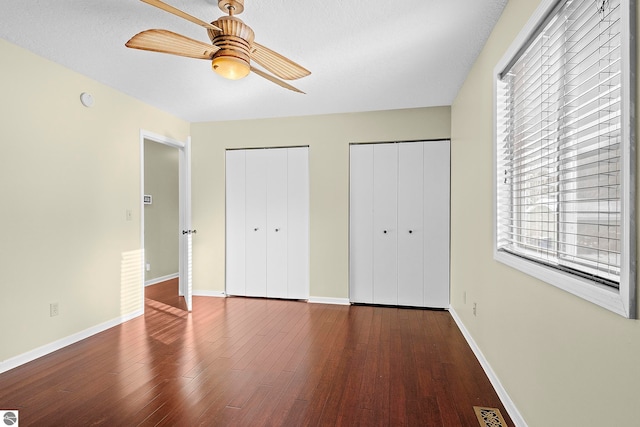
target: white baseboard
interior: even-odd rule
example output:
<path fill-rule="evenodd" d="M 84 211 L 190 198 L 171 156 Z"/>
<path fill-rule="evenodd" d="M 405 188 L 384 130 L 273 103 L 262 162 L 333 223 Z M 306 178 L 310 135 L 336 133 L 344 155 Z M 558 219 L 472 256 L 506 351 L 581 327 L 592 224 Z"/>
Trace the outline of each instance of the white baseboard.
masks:
<path fill-rule="evenodd" d="M 310 303 L 333 304 L 336 305 L 350 305 L 349 299 L 345 298 L 339 298 L 317 297 L 310 297 L 307 301 Z M 224 291 L 195 290 L 192 291 L 192 292 L 193 296 L 217 297 L 221 297 L 223 298 L 228 297 Z"/>
<path fill-rule="evenodd" d="M 313 297 L 313 296 L 308 299 L 309 304 L 310 303 L 330 304 L 339 305 L 350 305 L 350 302 L 348 298 L 341 298 L 319 297 Z"/>
<path fill-rule="evenodd" d="M 192 290 L 192 295 L 195 296 L 216 297 L 220 297 L 225 298 L 226 296 L 225 292 L 223 291 L 197 290 Z"/>
<path fill-rule="evenodd" d="M 486 374 L 512 420 L 517 427 L 527 427 L 527 424 L 515 405 L 502 385 L 495 373 L 468 331 L 460 318 L 452 307 L 448 309 L 461 332 L 474 353 Z"/>
<path fill-rule="evenodd" d="M 138 310 L 127 315 L 119 317 L 58 340 L 22 354 L 0 362 L 0 374 L 12 369 L 70 345 L 101 332 L 144 314 L 143 310 Z"/>
<path fill-rule="evenodd" d="M 179 273 L 175 273 L 173 274 L 167 275 L 145 281 L 145 287 L 148 286 L 154 285 L 169 280 L 174 279 L 179 277 Z"/>

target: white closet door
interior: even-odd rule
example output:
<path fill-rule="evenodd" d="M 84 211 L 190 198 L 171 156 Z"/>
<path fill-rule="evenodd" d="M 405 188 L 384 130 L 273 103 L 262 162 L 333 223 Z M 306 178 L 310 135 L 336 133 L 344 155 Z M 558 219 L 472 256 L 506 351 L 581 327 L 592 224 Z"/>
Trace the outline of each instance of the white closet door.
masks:
<path fill-rule="evenodd" d="M 423 209 L 424 189 L 423 166 L 423 142 L 398 144 L 398 239 L 398 304 L 408 306 L 424 306 L 424 274 L 423 270 L 424 262 L 424 245 L 423 241 L 424 233 L 423 223 L 424 219 Z"/>
<path fill-rule="evenodd" d="M 246 157 L 246 244 L 246 291 L 245 295 L 266 297 L 267 254 L 266 249 L 267 233 L 266 212 L 267 182 L 266 178 L 267 170 L 267 150 L 246 150 Z"/>
<path fill-rule="evenodd" d="M 424 149 L 424 170 L 425 206 L 424 213 L 425 235 L 424 243 L 425 283 L 425 307 L 444 308 L 449 307 L 449 241 L 450 192 L 450 141 L 425 142 Z"/>
<path fill-rule="evenodd" d="M 287 267 L 288 283 L 287 297 L 294 299 L 309 299 L 309 172 L 308 147 L 289 148 L 287 152 L 288 172 L 288 179 L 287 183 L 288 193 L 287 205 L 288 217 L 287 243 L 288 249 Z"/>
<path fill-rule="evenodd" d="M 350 145 L 350 252 L 349 256 L 350 270 L 350 301 L 358 303 L 374 303 L 373 294 L 373 178 L 373 145 L 369 144 Z"/>
<path fill-rule="evenodd" d="M 287 265 L 288 253 L 287 243 L 288 225 L 287 207 L 288 203 L 288 172 L 287 149 L 269 149 L 263 150 L 266 160 L 266 179 L 267 195 L 266 212 L 267 216 L 266 233 L 266 296 L 274 298 L 287 298 L 288 280 L 287 282 L 288 269 Z"/>
<path fill-rule="evenodd" d="M 245 295 L 245 211 L 245 150 L 231 150 L 226 152 L 226 160 L 225 164 L 226 172 L 226 294 L 231 295 Z"/>
<path fill-rule="evenodd" d="M 398 300 L 397 291 L 397 276 L 398 272 L 397 255 L 397 201 L 398 179 L 398 151 L 397 144 L 375 144 L 373 156 L 373 213 L 373 295 L 374 303 L 396 305 Z"/>

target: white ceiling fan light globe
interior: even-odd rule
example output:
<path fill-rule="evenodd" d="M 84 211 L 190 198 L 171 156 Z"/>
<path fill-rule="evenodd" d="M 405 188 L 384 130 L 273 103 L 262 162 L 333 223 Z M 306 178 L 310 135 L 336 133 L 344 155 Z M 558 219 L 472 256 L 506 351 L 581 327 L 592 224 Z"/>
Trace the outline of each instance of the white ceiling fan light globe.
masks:
<path fill-rule="evenodd" d="M 250 71 L 250 67 L 248 63 L 242 59 L 231 56 L 216 56 L 212 62 L 212 68 L 216 73 L 225 78 L 232 80 L 238 80 L 247 76 Z"/>

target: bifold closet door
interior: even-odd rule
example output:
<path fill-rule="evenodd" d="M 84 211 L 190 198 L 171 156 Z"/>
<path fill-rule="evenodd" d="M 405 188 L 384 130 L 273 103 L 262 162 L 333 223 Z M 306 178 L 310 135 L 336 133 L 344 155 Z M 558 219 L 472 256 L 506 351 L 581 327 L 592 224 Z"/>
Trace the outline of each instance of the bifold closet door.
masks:
<path fill-rule="evenodd" d="M 266 216 L 267 220 L 266 229 L 267 242 L 266 253 L 266 296 L 273 298 L 287 298 L 287 270 L 288 250 L 287 246 L 288 222 L 287 214 L 288 206 L 288 174 L 287 149 L 258 150 L 264 152 L 266 164 L 266 185 L 268 197 L 266 203 Z"/>
<path fill-rule="evenodd" d="M 408 306 L 424 306 L 424 286 L 425 282 L 424 271 L 424 229 L 423 225 L 424 217 L 424 181 L 423 142 L 397 144 L 398 152 L 398 199 L 397 203 L 398 221 L 398 245 L 397 260 L 398 264 L 397 287 L 398 299 L 397 304 Z"/>
<path fill-rule="evenodd" d="M 373 144 L 350 145 L 350 250 L 349 254 L 350 274 L 350 301 L 360 303 L 374 303 L 373 290 L 373 162 Z"/>
<path fill-rule="evenodd" d="M 230 295 L 299 299 L 308 299 L 309 295 L 309 244 L 308 147 L 294 148 L 241 150 L 228 150 L 226 156 L 226 291 Z"/>
<path fill-rule="evenodd" d="M 350 146 L 350 298 L 351 302 L 427 307 L 447 308 L 449 303 L 449 141 L 444 141 L 388 144 L 363 144 Z"/>
<path fill-rule="evenodd" d="M 246 283 L 244 296 L 266 296 L 267 277 L 267 163 L 269 156 L 268 150 L 246 150 L 245 173 L 246 186 L 245 195 L 246 222 L 245 229 L 246 243 L 245 252 Z"/>
<path fill-rule="evenodd" d="M 308 147 L 287 148 L 287 203 L 288 227 L 286 235 L 288 248 L 286 265 L 287 269 L 287 298 L 294 299 L 309 299 L 309 170 Z"/>
<path fill-rule="evenodd" d="M 396 305 L 398 303 L 397 284 L 398 265 L 397 254 L 398 235 L 397 218 L 398 153 L 396 144 L 359 144 L 350 146 L 350 298 L 352 302 Z"/>
<path fill-rule="evenodd" d="M 424 143 L 424 193 L 425 197 L 424 210 L 424 223 L 425 227 L 424 238 L 425 306 L 439 308 L 448 308 L 450 297 L 450 204 L 450 141 L 434 141 Z"/>
<path fill-rule="evenodd" d="M 245 253 L 246 249 L 246 181 L 245 177 L 246 165 L 246 155 L 244 150 L 228 150 L 226 154 L 225 168 L 226 181 L 225 185 L 226 197 L 226 279 L 226 293 L 230 295 L 245 295 L 246 271 Z"/>
<path fill-rule="evenodd" d="M 398 301 L 397 283 L 398 267 L 398 257 L 397 253 L 398 247 L 397 207 L 398 187 L 398 151 L 397 144 L 374 144 L 373 149 L 373 288 L 374 302 L 378 304 L 385 304 L 396 305 Z"/>

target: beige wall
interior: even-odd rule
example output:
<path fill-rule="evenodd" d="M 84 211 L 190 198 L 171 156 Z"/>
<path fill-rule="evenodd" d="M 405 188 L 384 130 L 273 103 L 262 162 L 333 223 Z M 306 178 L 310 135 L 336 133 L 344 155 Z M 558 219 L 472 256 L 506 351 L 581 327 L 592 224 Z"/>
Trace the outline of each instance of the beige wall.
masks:
<path fill-rule="evenodd" d="M 152 204 L 144 206 L 144 237 L 145 263 L 150 264 L 150 270 L 145 272 L 145 282 L 158 278 L 178 274 L 179 268 L 179 181 L 178 170 L 179 164 L 178 149 L 167 145 L 148 140 L 144 141 L 144 193 L 152 196 Z"/>
<path fill-rule="evenodd" d="M 488 360 L 529 426 L 625 426 L 638 425 L 640 401 L 640 322 L 624 318 L 494 261 L 492 255 L 492 72 L 495 65 L 532 14 L 539 2 L 528 0 L 510 0 L 490 38 L 459 93 L 452 107 L 452 305 Z M 472 314 L 472 303 L 477 302 L 477 317 Z M 466 305 L 463 300 L 466 291 Z"/>
<path fill-rule="evenodd" d="M 3 228 L 0 243 L 0 323 L 1 327 L 0 362 L 135 311 L 141 304 L 141 270 L 131 266 L 140 264 L 140 174 L 141 166 L 139 137 L 141 128 L 183 141 L 189 135 L 189 124 L 0 39 L 0 107 L 2 152 L 0 156 L 0 222 Z M 84 108 L 79 101 L 79 94 L 84 91 L 92 93 L 96 104 L 91 108 Z M 49 304 L 53 302 L 59 302 L 60 315 L 49 318 Z M 127 221 L 126 210 L 131 209 L 132 219 Z"/>
<path fill-rule="evenodd" d="M 225 155 L 225 148 L 271 147 L 300 145 L 309 145 L 310 177 L 310 295 L 314 297 L 335 298 L 348 298 L 348 271 L 349 143 L 430 139 L 445 139 L 450 137 L 450 107 L 432 108 L 263 120 L 198 123 L 192 125 L 193 205 L 193 227 L 199 231 L 194 240 L 194 291 L 224 291 L 225 241 Z"/>

